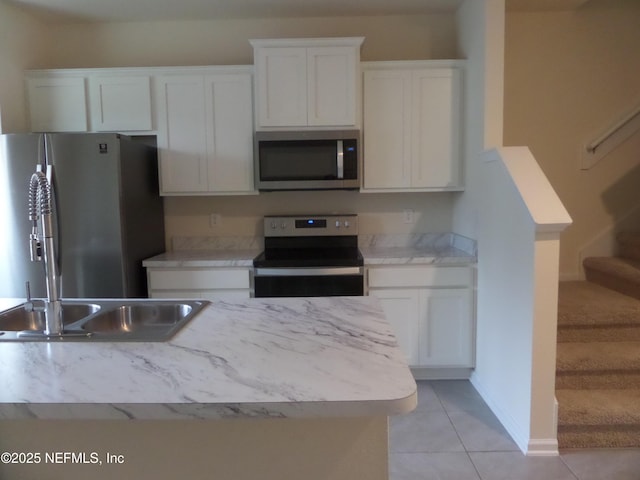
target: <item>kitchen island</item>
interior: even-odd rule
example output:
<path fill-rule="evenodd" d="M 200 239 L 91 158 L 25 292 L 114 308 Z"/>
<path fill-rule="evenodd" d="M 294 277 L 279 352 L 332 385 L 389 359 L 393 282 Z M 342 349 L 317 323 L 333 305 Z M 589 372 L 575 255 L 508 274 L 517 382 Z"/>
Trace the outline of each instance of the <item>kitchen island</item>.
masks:
<path fill-rule="evenodd" d="M 51 478 L 167 478 L 264 479 L 303 478 L 308 479 L 387 478 L 387 416 L 411 411 L 416 405 L 416 386 L 377 300 L 372 297 L 345 298 L 253 299 L 231 302 L 215 301 L 168 342 L 90 343 L 68 342 L 30 343 L 0 343 L 0 451 L 40 453 L 41 463 L 0 463 L 0 477 Z M 75 452 L 87 462 L 45 463 L 47 452 Z M 119 462 L 106 462 L 110 454 Z"/>

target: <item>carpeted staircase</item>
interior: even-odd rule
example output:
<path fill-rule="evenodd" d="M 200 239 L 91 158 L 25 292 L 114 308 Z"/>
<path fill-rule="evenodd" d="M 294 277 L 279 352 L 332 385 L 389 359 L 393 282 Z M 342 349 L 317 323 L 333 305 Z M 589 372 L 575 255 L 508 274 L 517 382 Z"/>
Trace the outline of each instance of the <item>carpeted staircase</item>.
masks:
<path fill-rule="evenodd" d="M 559 402 L 558 423 L 558 441 L 561 448 L 616 447 L 640 447 L 640 234 L 626 234 L 619 237 L 621 247 L 621 257 L 584 259 L 588 282 L 561 282 L 559 292 L 557 367 L 556 378 L 556 396 Z"/>
<path fill-rule="evenodd" d="M 640 232 L 622 232 L 616 236 L 618 251 L 618 255 L 614 257 L 591 257 L 584 259 L 583 264 L 587 280 L 636 298 L 640 299 Z"/>

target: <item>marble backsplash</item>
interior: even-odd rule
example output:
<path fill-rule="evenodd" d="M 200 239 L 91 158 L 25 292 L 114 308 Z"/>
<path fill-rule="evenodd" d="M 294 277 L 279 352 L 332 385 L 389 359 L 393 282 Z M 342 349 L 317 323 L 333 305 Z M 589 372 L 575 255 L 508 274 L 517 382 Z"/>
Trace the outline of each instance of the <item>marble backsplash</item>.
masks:
<path fill-rule="evenodd" d="M 237 236 L 197 236 L 189 237 L 175 236 L 172 240 L 172 247 L 173 251 L 193 250 L 226 250 L 230 249 L 239 250 L 262 250 L 264 246 L 264 242 L 262 237 Z"/>
<path fill-rule="evenodd" d="M 476 242 L 472 239 L 453 233 L 417 233 L 415 234 L 366 234 L 358 236 L 358 243 L 360 248 L 398 248 L 435 249 L 452 247 L 476 257 Z M 244 250 L 263 249 L 264 242 L 262 237 L 234 236 L 204 236 L 188 237 L 177 236 L 172 239 L 172 251 L 195 250 L 223 250 L 231 249 Z"/>
<path fill-rule="evenodd" d="M 454 233 L 417 233 L 415 234 L 383 234 L 359 235 L 358 242 L 360 248 L 404 248 L 427 249 L 455 248 L 476 257 L 476 241 Z"/>

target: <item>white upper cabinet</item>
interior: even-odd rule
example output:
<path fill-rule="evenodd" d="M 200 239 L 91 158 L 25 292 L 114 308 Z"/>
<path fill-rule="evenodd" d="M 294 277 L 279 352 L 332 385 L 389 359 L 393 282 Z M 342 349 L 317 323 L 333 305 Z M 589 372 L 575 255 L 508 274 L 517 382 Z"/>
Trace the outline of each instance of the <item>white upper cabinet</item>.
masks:
<path fill-rule="evenodd" d="M 158 76 L 156 80 L 158 124 L 158 145 L 160 156 L 161 193 L 165 195 L 226 194 L 255 193 L 253 186 L 253 133 L 252 78 L 249 67 L 213 67 L 205 71 L 189 72 L 186 68 L 183 75 L 178 72 Z"/>
<path fill-rule="evenodd" d="M 151 103 L 150 76 L 139 69 L 71 69 L 67 70 L 44 70 L 27 72 L 26 79 L 31 131 L 72 132 L 101 131 L 130 132 L 145 132 L 153 130 Z"/>
<path fill-rule="evenodd" d="M 253 185 L 253 112 L 252 77 L 250 73 L 229 74 L 222 73 L 205 76 L 205 94 L 208 134 L 207 140 L 208 190 L 214 193 L 255 193 Z"/>
<path fill-rule="evenodd" d="M 307 125 L 307 71 L 306 48 L 286 47 L 264 47 L 255 49 L 256 80 L 258 104 L 257 109 L 259 126 L 302 126 Z"/>
<path fill-rule="evenodd" d="M 162 194 L 206 191 L 208 186 L 207 175 L 207 150 L 204 75 L 164 75 L 157 78 L 157 96 L 158 128 L 157 143 L 160 159 L 160 189 Z"/>
<path fill-rule="evenodd" d="M 256 118 L 258 128 L 283 127 L 358 126 L 358 80 L 360 49 L 363 37 L 350 38 L 250 40 L 254 50 L 254 59 L 256 71 L 256 89 L 257 95 Z"/>
<path fill-rule="evenodd" d="M 153 130 L 152 121 L 150 79 L 149 75 L 95 75 L 89 77 L 90 106 L 92 130 L 97 131 L 117 131 L 124 132 Z"/>
<path fill-rule="evenodd" d="M 56 73 L 48 73 L 44 74 L 34 73 L 26 76 L 26 85 L 28 100 L 31 131 L 38 132 L 84 132 L 88 129 L 85 77 L 77 74 L 63 75 Z"/>
<path fill-rule="evenodd" d="M 461 170 L 462 73 L 459 61 L 419 61 L 415 62 L 371 62 L 364 64 L 364 97 L 363 101 L 364 119 L 363 133 L 364 141 L 364 191 L 428 191 L 459 190 L 463 188 Z"/>

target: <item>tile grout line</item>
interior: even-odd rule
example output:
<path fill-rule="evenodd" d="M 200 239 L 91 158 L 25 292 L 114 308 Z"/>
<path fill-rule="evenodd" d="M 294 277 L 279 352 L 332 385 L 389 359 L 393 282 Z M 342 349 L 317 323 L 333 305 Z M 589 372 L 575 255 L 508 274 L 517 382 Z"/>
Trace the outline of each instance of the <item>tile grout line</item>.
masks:
<path fill-rule="evenodd" d="M 438 392 L 431 382 L 429 383 L 440 404 L 447 417 L 448 421 L 450 422 L 451 426 L 464 450 L 464 452 L 469 460 L 479 480 L 484 480 L 481 475 L 476 465 L 473 461 L 467 448 L 453 422 L 449 414 L 448 410 L 442 401 Z"/>
<path fill-rule="evenodd" d="M 562 454 L 558 453 L 560 454 L 558 455 L 561 461 L 566 467 L 573 477 L 577 480 L 581 480 L 579 476 L 578 475 L 565 460 L 562 455 Z"/>

